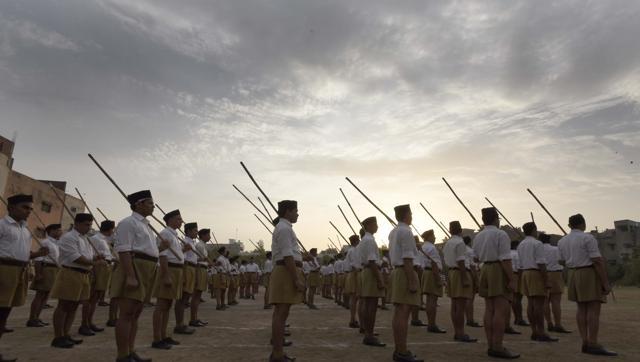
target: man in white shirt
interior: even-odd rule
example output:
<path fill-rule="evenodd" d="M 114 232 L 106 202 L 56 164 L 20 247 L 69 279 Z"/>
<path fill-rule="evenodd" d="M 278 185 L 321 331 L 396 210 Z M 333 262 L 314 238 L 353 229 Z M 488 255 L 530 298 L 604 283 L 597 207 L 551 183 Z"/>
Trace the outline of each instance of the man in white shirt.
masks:
<path fill-rule="evenodd" d="M 359 235 L 351 235 L 349 238 L 350 246 L 347 252 L 344 265 L 345 279 L 344 295 L 346 296 L 350 311 L 350 317 L 349 328 L 360 328 L 360 325 L 356 317 L 358 310 L 358 298 L 357 294 L 358 284 L 358 276 L 361 263 L 357 247 L 360 241 Z"/>
<path fill-rule="evenodd" d="M 317 258 L 317 248 L 313 248 L 309 250 L 310 255 L 308 262 L 309 271 L 308 278 L 308 284 L 307 305 L 309 308 L 314 310 L 318 309 L 314 302 L 317 289 L 320 284 L 320 277 L 319 273 L 320 265 Z"/>
<path fill-rule="evenodd" d="M 226 256 L 229 262 L 228 264 L 229 272 L 229 285 L 227 294 L 228 304 L 230 306 L 238 304 L 237 298 L 240 285 L 240 267 L 237 261 L 240 257 L 237 255 L 229 258 L 229 250 L 226 251 Z"/>
<path fill-rule="evenodd" d="M 471 327 L 478 328 L 483 327 L 474 319 L 474 306 L 475 296 L 478 292 L 479 274 L 478 266 L 475 260 L 477 259 L 471 247 L 471 236 L 464 236 L 463 239 L 465 243 L 467 251 L 466 254 L 465 265 L 470 271 L 471 278 L 472 282 L 472 291 L 473 293 L 470 299 L 467 300 L 466 311 L 466 325 Z"/>
<path fill-rule="evenodd" d="M 482 219 L 485 226 L 482 231 L 475 236 L 473 244 L 473 249 L 479 260 L 483 264 L 480 277 L 479 293 L 485 300 L 485 314 L 484 318 L 485 330 L 489 348 L 487 354 L 491 357 L 510 359 L 518 358 L 519 354 L 510 351 L 503 346 L 503 341 L 505 326 L 508 322 L 507 317 L 509 309 L 509 303 L 512 299 L 516 284 L 511 263 L 510 239 L 506 232 L 498 228 L 500 224 L 498 213 L 495 208 L 484 208 L 482 212 Z"/>
<path fill-rule="evenodd" d="M 79 328 L 78 333 L 85 336 L 93 336 L 97 332 L 103 332 L 105 329 L 97 326 L 93 323 L 93 318 L 99 300 L 103 298 L 106 291 L 108 289 L 112 271 L 111 266 L 113 262 L 113 255 L 109 246 L 110 239 L 111 239 L 115 229 L 115 222 L 110 220 L 101 221 L 99 232 L 89 238 L 89 242 L 97 249 L 97 254 L 103 258 L 104 263 L 99 263 L 94 266 L 90 299 L 82 304 L 82 322 Z"/>
<path fill-rule="evenodd" d="M 36 292 L 31 304 L 31 310 L 29 319 L 26 323 L 26 327 L 43 327 L 50 324 L 40 320 L 40 315 L 43 308 L 46 303 L 57 274 L 59 270 L 58 262 L 59 256 L 59 251 L 57 243 L 63 233 L 61 224 L 52 224 L 45 227 L 46 238 L 41 241 L 42 246 L 48 249 L 48 255 L 44 257 L 39 257 L 35 259 L 35 276 L 30 288 Z"/>
<path fill-rule="evenodd" d="M 154 209 L 154 202 L 150 191 L 144 190 L 126 196 L 133 214 L 119 222 L 116 229 L 114 250 L 118 253 L 119 265 L 113 273 L 110 294 L 117 304 L 120 314 L 115 327 L 118 361 L 126 362 L 135 359 L 139 361 L 145 360 L 138 355 L 133 348 L 138 328 L 138 320 L 143 308 L 144 301 L 151 295 L 156 273 L 159 251 L 169 248 L 168 241 L 163 240 L 159 246 L 146 218 L 152 214 Z"/>
<path fill-rule="evenodd" d="M 455 341 L 467 343 L 474 343 L 478 340 L 466 334 L 464 329 L 465 323 L 465 312 L 467 301 L 473 294 L 470 270 L 467 269 L 465 264 L 466 256 L 466 246 L 462 237 L 462 228 L 460 222 L 456 221 L 451 221 L 449 228 L 451 237 L 446 243 L 443 250 L 445 263 L 448 268 L 448 293 L 451 300 L 451 317 L 455 332 L 454 337 Z"/>
<path fill-rule="evenodd" d="M 291 305 L 301 303 L 303 299 L 303 293 L 305 288 L 302 273 L 302 257 L 298 244 L 298 239 L 291 226 L 298 221 L 298 206 L 296 201 L 290 200 L 285 200 L 278 203 L 278 221 L 273 232 L 271 248 L 275 265 L 271 276 L 269 302 L 274 305 L 272 321 L 272 333 L 271 337 L 272 351 L 269 361 L 289 361 L 293 359 L 284 354 L 283 348 L 285 344 L 285 327 Z"/>
<path fill-rule="evenodd" d="M 565 329 L 562 324 L 561 311 L 561 300 L 565 285 L 563 277 L 563 272 L 564 268 L 560 263 L 560 253 L 557 247 L 550 244 L 551 237 L 547 234 L 541 232 L 538 237 L 543 244 L 547 266 L 547 274 L 550 286 L 549 285 L 548 294 L 545 303 L 545 318 L 547 322 L 549 332 L 563 333 L 567 334 L 572 332 Z"/>
<path fill-rule="evenodd" d="M 442 297 L 443 293 L 441 274 L 442 267 L 442 263 L 440 255 L 434 245 L 435 241 L 435 234 L 433 230 L 427 230 L 421 236 L 424 242 L 422 246 L 422 251 L 424 258 L 424 267 L 421 292 L 426 295 L 426 304 L 425 308 L 428 322 L 428 332 L 435 333 L 446 333 L 446 331 L 438 327 L 436 322 L 437 306 L 438 297 Z"/>
<path fill-rule="evenodd" d="M 13 307 L 22 306 L 26 301 L 28 282 L 28 275 L 27 268 L 30 260 L 48 254 L 49 249 L 43 246 L 36 252 L 31 252 L 31 234 L 27 226 L 27 219 L 33 209 L 33 197 L 29 195 L 19 194 L 7 198 L 7 215 L 0 220 L 0 285 L 3 285 L 0 289 L 0 338 L 6 329 L 6 322 Z"/>
<path fill-rule="evenodd" d="M 246 266 L 247 281 L 248 287 L 248 292 L 251 299 L 255 301 L 255 295 L 258 293 L 259 277 L 260 270 L 254 259 L 254 257 L 250 257 L 249 263 Z"/>
<path fill-rule="evenodd" d="M 382 251 L 382 267 L 383 277 L 385 284 L 385 297 L 381 299 L 381 310 L 388 310 L 386 304 L 391 302 L 391 277 L 392 267 L 390 263 L 389 254 L 388 248 Z"/>
<path fill-rule="evenodd" d="M 206 243 L 211 240 L 211 234 L 210 229 L 203 228 L 197 231 L 198 238 L 195 242 L 195 248 L 198 252 L 197 259 L 196 275 L 193 294 L 191 298 L 190 313 L 190 319 L 189 326 L 196 327 L 202 327 L 208 325 L 208 322 L 199 319 L 198 314 L 200 305 L 202 301 L 202 294 L 207 290 L 207 269 L 209 265 L 208 250 L 207 252 Z"/>
<path fill-rule="evenodd" d="M 60 257 L 59 258 L 62 268 L 56 277 L 51 293 L 52 298 L 59 300 L 53 316 L 54 338 L 51 343 L 51 347 L 62 348 L 71 348 L 83 341 L 70 338 L 69 331 L 75 318 L 76 311 L 80 303 L 86 301 L 90 298 L 90 291 L 91 287 L 90 274 L 95 263 L 104 263 L 103 257 L 96 253 L 87 238 L 87 234 L 91 228 L 93 218 L 91 214 L 77 213 L 74 219 L 74 228 L 62 236 L 59 242 Z"/>
<path fill-rule="evenodd" d="M 198 256 L 194 251 L 196 243 L 195 238 L 197 237 L 198 227 L 197 222 L 193 222 L 184 224 L 184 263 L 182 296 L 181 300 L 176 301 L 174 309 L 176 324 L 174 328 L 174 334 L 190 335 L 195 333 L 195 329 L 191 328 L 184 323 L 184 314 L 186 307 L 190 303 L 190 299 L 195 289 L 196 271 L 198 260 Z"/>
<path fill-rule="evenodd" d="M 599 250 L 597 241 L 593 235 L 586 233 L 586 221 L 580 213 L 569 217 L 569 225 L 571 232 L 559 241 L 558 246 L 562 260 L 569 269 L 568 284 L 568 299 L 577 303 L 578 308 L 577 315 L 577 322 L 582 340 L 582 353 L 604 356 L 615 356 L 618 354 L 607 350 L 598 343 L 599 320 L 602 303 L 606 302 L 606 296 L 610 293 L 611 289 L 606 272 L 604 262 Z"/>
<path fill-rule="evenodd" d="M 535 238 L 538 234 L 536 225 L 532 221 L 524 224 L 522 229 L 526 237 L 519 244 L 517 249 L 521 270 L 521 290 L 523 295 L 527 296 L 528 304 L 528 315 L 530 320 L 532 332 L 531 340 L 543 342 L 558 342 L 557 338 L 550 337 L 545 331 L 544 326 L 544 303 L 549 285 L 546 268 L 547 263 L 542 242 Z"/>
<path fill-rule="evenodd" d="M 174 210 L 165 214 L 163 217 L 166 227 L 160 232 L 160 236 L 165 240 L 169 242 L 172 249 L 176 251 L 176 256 L 167 249 L 163 250 L 159 255 L 159 265 L 158 272 L 155 282 L 153 295 L 156 299 L 156 303 L 153 315 L 153 340 L 151 347 L 156 349 L 167 350 L 180 343 L 167 335 L 167 330 L 170 311 L 174 300 L 180 301 L 182 294 L 184 262 L 184 252 L 187 248 L 183 247 L 179 241 L 177 231 L 183 223 L 183 220 L 179 210 Z"/>
<path fill-rule="evenodd" d="M 249 293 L 249 284 L 247 280 L 247 273 L 246 268 L 247 262 L 246 260 L 242 260 L 239 268 L 240 282 L 240 298 L 243 299 L 248 299 L 250 298 Z"/>
<path fill-rule="evenodd" d="M 421 282 L 423 279 L 424 266 L 426 262 L 425 257 L 420 251 L 422 247 L 420 240 L 420 236 L 414 235 L 415 244 L 416 250 L 416 256 L 413 261 L 414 268 L 418 275 L 419 286 L 420 290 L 422 286 Z M 422 295 L 423 295 L 421 290 L 420 292 L 421 305 L 412 307 L 410 325 L 417 327 L 426 327 L 429 325 L 421 320 L 419 316 L 419 311 L 423 306 Z"/>
<path fill-rule="evenodd" d="M 377 219 L 374 217 L 368 217 L 361 222 L 365 232 L 359 245 L 361 258 L 364 267 L 361 276 L 361 303 L 363 311 L 361 318 L 362 326 L 364 333 L 363 344 L 376 347 L 383 347 L 387 346 L 377 338 L 374 333 L 378 303 L 378 299 L 384 296 L 384 283 L 380 267 L 381 262 L 379 249 L 374 236 L 378 229 Z"/>
<path fill-rule="evenodd" d="M 268 251 L 266 254 L 266 259 L 263 267 L 264 271 L 263 278 L 263 283 L 265 288 L 264 301 L 264 309 L 269 309 L 273 308 L 268 299 L 269 294 L 270 276 L 273 269 L 272 256 L 272 252 Z"/>
<path fill-rule="evenodd" d="M 228 260 L 225 255 L 227 249 L 223 246 L 218 249 L 217 251 L 219 255 L 215 262 L 216 273 L 214 274 L 213 287 L 215 289 L 216 305 L 216 310 L 222 310 L 226 309 L 226 293 L 229 286 L 230 276 L 229 274 L 230 270 L 230 264 Z"/>
<path fill-rule="evenodd" d="M 523 296 L 521 289 L 522 275 L 519 255 L 517 249 L 519 242 L 518 240 L 511 240 L 511 254 L 512 268 L 515 278 L 516 284 L 511 305 L 511 309 L 514 316 L 514 324 L 520 326 L 529 326 L 530 324 L 524 319 L 523 312 L 523 302 L 522 304 Z M 505 332 L 507 334 L 518 335 L 522 333 L 512 328 L 510 324 L 510 313 Z"/>
<path fill-rule="evenodd" d="M 334 264 L 335 277 L 334 286 L 334 299 L 336 303 L 341 306 L 346 308 L 346 304 L 344 300 L 343 294 L 344 284 L 344 272 L 343 267 L 344 261 L 342 260 L 344 256 L 341 252 L 336 255 L 336 260 Z"/>
<path fill-rule="evenodd" d="M 418 359 L 407 349 L 407 337 L 409 320 L 412 307 L 420 306 L 420 288 L 418 276 L 413 266 L 414 260 L 417 256 L 417 251 L 414 238 L 410 227 L 412 220 L 412 213 L 409 205 L 402 205 L 394 207 L 395 217 L 399 224 L 391 232 L 389 236 L 389 253 L 391 264 L 395 267 L 392 276 L 392 302 L 394 306 L 394 313 L 392 321 L 392 326 L 395 344 L 393 360 L 403 362 L 422 362 L 422 359 Z"/>

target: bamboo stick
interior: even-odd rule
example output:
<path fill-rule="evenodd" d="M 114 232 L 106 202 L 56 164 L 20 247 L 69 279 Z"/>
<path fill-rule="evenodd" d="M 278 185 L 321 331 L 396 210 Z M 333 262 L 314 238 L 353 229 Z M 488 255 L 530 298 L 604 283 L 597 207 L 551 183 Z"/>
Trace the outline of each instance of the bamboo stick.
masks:
<path fill-rule="evenodd" d="M 459 197 L 444 177 L 442 179 L 453 194 L 455 197 L 471 217 L 478 227 L 480 230 L 482 227 L 473 214 Z"/>
<path fill-rule="evenodd" d="M 558 222 L 545 206 L 532 191 L 528 188 L 527 189 L 527 190 L 531 195 L 554 222 L 560 229 L 563 233 L 564 235 L 568 235 L 564 229 Z"/>

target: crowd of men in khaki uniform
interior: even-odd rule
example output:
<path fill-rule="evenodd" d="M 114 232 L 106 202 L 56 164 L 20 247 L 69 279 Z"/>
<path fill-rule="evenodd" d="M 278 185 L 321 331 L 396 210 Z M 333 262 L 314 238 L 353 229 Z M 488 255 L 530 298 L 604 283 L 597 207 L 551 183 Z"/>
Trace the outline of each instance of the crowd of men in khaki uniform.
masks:
<path fill-rule="evenodd" d="M 545 235 L 539 236 L 534 222 L 523 225 L 525 237 L 518 246 L 518 279 L 514 276 L 509 236 L 499 228 L 498 212 L 493 207 L 481 210 L 484 226 L 471 243 L 463 238 L 461 224 L 456 221 L 450 223 L 451 237 L 444 247 L 444 262 L 433 245 L 435 238 L 432 230 L 422 234 L 423 246 L 417 245 L 411 230 L 412 214 L 408 204 L 395 207 L 396 226 L 389 235 L 389 252 L 381 256 L 375 237 L 378 227 L 375 216 L 363 220 L 360 235 L 350 236 L 351 248 L 323 267 L 319 265 L 316 250 L 303 257 L 293 226 L 298 220 L 298 202 L 286 200 L 279 203 L 269 260 L 264 269 L 266 280 L 265 309 L 273 308 L 270 361 L 292 361 L 283 351 L 291 342 L 284 339 L 291 305 L 305 302 L 314 310 L 314 288 L 322 287 L 322 295 L 350 309 L 349 325 L 363 334 L 363 344 L 374 347 L 385 347 L 374 332 L 379 299 L 394 304 L 393 319 L 394 361 L 422 361 L 407 348 L 407 333 L 412 315 L 423 305 L 422 296 L 426 295 L 427 331 L 434 333 L 447 333 L 435 324 L 437 299 L 443 296 L 444 286 L 452 300 L 451 317 L 454 327 L 453 340 L 472 344 L 478 340 L 466 334 L 464 326 L 480 327 L 469 311 L 476 292 L 485 299 L 484 323 L 489 356 L 510 359 L 520 357 L 503 346 L 503 336 L 509 325 L 509 311 L 516 291 L 527 297 L 532 340 L 540 342 L 558 342 L 544 330 L 545 317 L 551 332 L 568 333 L 561 324 L 559 302 L 564 289 L 561 260 L 568 269 L 568 297 L 578 305 L 577 322 L 583 342 L 582 352 L 604 356 L 616 355 L 598 344 L 599 313 L 610 288 L 596 241 L 586 230 L 586 222 L 580 214 L 568 219 L 572 231 L 553 248 Z M 164 215 L 166 226 L 157 236 L 153 234 L 147 219 L 154 210 L 152 195 L 147 189 L 127 196 L 133 214 L 116 224 L 108 220 L 102 223 L 98 234 L 88 237 L 93 219 L 91 214 L 76 214 L 73 230 L 63 233 L 59 224 L 46 227 L 47 236 L 38 252 L 31 251 L 31 234 L 25 225 L 34 201 L 30 195 L 16 195 L 8 198 L 8 215 L 0 221 L 0 336 L 6 332 L 6 323 L 12 308 L 25 304 L 28 280 L 27 266 L 34 260 L 36 273 L 30 287 L 36 291 L 27 325 L 31 328 L 48 325 L 39 318 L 48 297 L 59 300 L 53 318 L 54 336 L 51 346 L 70 349 L 83 342 L 69 335 L 77 309 L 82 304 L 82 318 L 79 334 L 87 336 L 104 331 L 93 320 L 94 310 L 110 285 L 111 308 L 108 323 L 116 326 L 117 361 L 150 361 L 136 354 L 135 344 L 139 318 L 145 302 L 153 296 L 156 300 L 153 316 L 153 347 L 167 350 L 179 343 L 166 331 L 173 303 L 176 322 L 175 334 L 190 334 L 208 323 L 198 318 L 199 299 L 209 283 L 219 310 L 238 303 L 235 298 L 238 288 L 245 287 L 240 297 L 255 296 L 254 266 L 250 268 L 241 284 L 237 257 L 230 258 L 225 248 L 219 248 L 216 260 L 208 259 L 205 246 L 211 237 L 208 229 L 199 229 L 196 223 L 184 224 L 184 241 L 176 233 L 184 223 L 178 209 Z M 184 322 L 185 303 L 191 304 L 189 325 Z M 305 279 L 303 261 L 308 263 L 309 272 Z M 446 279 L 440 278 L 446 269 Z M 11 361 L 0 356 L 0 361 Z"/>

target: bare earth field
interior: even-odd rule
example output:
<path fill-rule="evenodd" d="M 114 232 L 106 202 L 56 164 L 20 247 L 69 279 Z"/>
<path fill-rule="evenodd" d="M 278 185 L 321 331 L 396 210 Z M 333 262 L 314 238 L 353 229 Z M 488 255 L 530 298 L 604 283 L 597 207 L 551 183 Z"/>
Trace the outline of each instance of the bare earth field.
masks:
<path fill-rule="evenodd" d="M 151 322 L 152 309 L 147 308 L 142 315 L 138 340 L 138 352 L 143 356 L 153 357 L 154 361 L 266 361 L 270 351 L 269 343 L 271 310 L 263 310 L 259 298 L 255 301 L 241 300 L 241 304 L 225 311 L 215 311 L 215 302 L 206 297 L 207 302 L 201 305 L 200 319 L 209 320 L 210 326 L 199 329 L 193 336 L 174 336 L 183 343 L 169 351 L 160 351 L 149 348 L 152 339 Z M 391 311 L 379 311 L 377 329 L 383 342 L 388 343 L 386 348 L 367 347 L 361 344 L 361 337 L 357 331 L 347 327 L 348 311 L 328 300 L 317 297 L 318 310 L 309 310 L 305 305 L 293 307 L 290 318 L 293 346 L 287 348 L 288 354 L 302 361 L 391 361 L 392 350 Z M 4 335 L 0 343 L 0 350 L 8 357 L 18 357 L 20 361 L 114 361 L 116 353 L 112 327 L 94 337 L 84 337 L 84 343 L 70 350 L 55 349 L 49 346 L 53 334 L 52 327 L 36 328 L 23 327 L 29 312 L 27 305 L 13 310 L 8 325 L 16 332 Z M 640 288 L 618 288 L 616 292 L 617 302 L 610 301 L 603 309 L 600 339 L 605 346 L 620 353 L 620 357 L 608 359 L 614 361 L 638 361 L 640 356 Z M 483 329 L 468 328 L 469 335 L 479 338 L 480 342 L 472 345 L 453 343 L 451 332 L 441 335 L 427 333 L 425 328 L 410 327 L 409 344 L 414 353 L 428 361 L 488 361 Z M 560 343 L 546 344 L 529 341 L 530 330 L 520 326 L 521 336 L 506 336 L 506 346 L 522 354 L 521 361 L 597 361 L 603 359 L 579 353 L 580 339 L 577 331 L 569 335 L 560 335 Z M 449 300 L 442 297 L 438 314 L 439 325 L 449 331 L 453 330 L 449 318 Z M 571 330 L 577 330 L 574 318 L 575 304 L 564 301 L 563 308 L 564 325 Z M 106 320 L 107 307 L 98 307 L 97 320 L 101 326 Z M 484 307 L 481 299 L 476 302 L 476 319 L 481 320 Z M 52 308 L 43 312 L 43 320 L 51 322 Z M 421 318 L 426 321 L 426 317 L 422 311 Z M 174 325 L 172 316 L 170 328 Z"/>

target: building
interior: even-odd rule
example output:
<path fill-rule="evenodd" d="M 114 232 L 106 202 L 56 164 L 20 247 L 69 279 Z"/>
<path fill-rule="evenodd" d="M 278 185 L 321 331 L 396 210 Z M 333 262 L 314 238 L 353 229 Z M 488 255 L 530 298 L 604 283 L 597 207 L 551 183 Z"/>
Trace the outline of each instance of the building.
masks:
<path fill-rule="evenodd" d="M 75 214 L 85 211 L 83 202 L 79 199 L 66 193 L 66 182 L 62 181 L 38 180 L 13 170 L 13 156 L 14 142 L 0 136 L 0 189 L 4 198 L 20 193 L 33 195 L 34 200 L 32 216 L 28 220 L 29 227 L 39 237 L 44 236 L 44 225 L 58 223 L 62 224 L 65 230 L 72 227 Z M 66 212 L 63 205 L 54 192 L 62 198 L 69 209 L 72 215 Z M 3 206 L 0 210 L 0 217 L 4 217 L 7 209 Z"/>
<path fill-rule="evenodd" d="M 614 229 L 607 229 L 603 232 L 595 231 L 591 231 L 598 241 L 599 247 L 603 257 L 607 260 L 610 265 L 614 265 L 625 262 L 632 256 L 634 248 L 640 248 L 640 222 L 629 220 L 619 220 L 614 222 Z"/>

